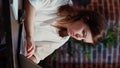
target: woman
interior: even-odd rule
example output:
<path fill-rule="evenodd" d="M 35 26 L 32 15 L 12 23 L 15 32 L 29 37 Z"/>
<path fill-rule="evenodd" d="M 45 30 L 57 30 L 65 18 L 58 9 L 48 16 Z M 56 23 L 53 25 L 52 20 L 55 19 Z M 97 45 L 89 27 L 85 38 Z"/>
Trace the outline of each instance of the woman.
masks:
<path fill-rule="evenodd" d="M 103 16 L 96 12 L 92 11 L 84 10 L 80 10 L 76 8 L 74 8 L 74 4 L 73 6 L 71 0 L 26 0 L 26 6 L 25 10 L 26 12 L 25 21 L 24 26 L 25 24 L 26 38 L 26 44 L 25 44 L 27 47 L 27 58 L 29 58 L 35 62 L 36 63 L 37 63 L 41 60 L 42 60 L 49 55 L 56 49 L 63 45 L 69 38 L 70 36 L 78 40 L 83 40 L 84 42 L 96 44 L 99 41 L 105 36 L 105 20 Z"/>

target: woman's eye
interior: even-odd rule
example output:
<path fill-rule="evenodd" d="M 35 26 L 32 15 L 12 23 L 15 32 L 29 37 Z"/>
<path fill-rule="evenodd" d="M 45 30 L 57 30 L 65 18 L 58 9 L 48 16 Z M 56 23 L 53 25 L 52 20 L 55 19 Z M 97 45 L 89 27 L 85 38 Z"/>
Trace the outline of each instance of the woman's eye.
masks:
<path fill-rule="evenodd" d="M 79 38 L 81 36 L 78 34 L 76 34 L 76 38 Z"/>
<path fill-rule="evenodd" d="M 83 30 L 82 34 L 83 32 L 83 37 L 86 37 L 87 35 L 85 30 Z"/>

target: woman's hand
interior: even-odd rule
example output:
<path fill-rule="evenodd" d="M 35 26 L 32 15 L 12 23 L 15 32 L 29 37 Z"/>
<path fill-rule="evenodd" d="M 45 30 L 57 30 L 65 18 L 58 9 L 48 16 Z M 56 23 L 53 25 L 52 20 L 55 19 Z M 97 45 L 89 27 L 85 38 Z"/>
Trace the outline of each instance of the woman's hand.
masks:
<path fill-rule="evenodd" d="M 33 38 L 26 38 L 25 46 L 27 47 L 27 58 L 29 58 L 34 54 L 35 48 L 35 44 L 33 40 Z"/>
<path fill-rule="evenodd" d="M 34 53 L 35 49 L 35 45 L 33 39 L 34 34 L 33 36 L 34 32 L 34 20 L 36 11 L 34 7 L 30 4 L 29 0 L 25 0 L 25 13 L 26 11 L 25 15 L 25 19 L 24 23 L 26 35 L 26 43 L 25 44 L 27 48 L 27 58 L 30 58 Z"/>

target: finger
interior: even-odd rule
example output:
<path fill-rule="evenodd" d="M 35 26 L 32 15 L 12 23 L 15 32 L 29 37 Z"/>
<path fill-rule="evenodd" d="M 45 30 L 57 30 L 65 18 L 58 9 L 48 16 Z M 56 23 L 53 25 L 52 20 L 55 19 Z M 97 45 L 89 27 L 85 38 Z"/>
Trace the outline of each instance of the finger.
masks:
<path fill-rule="evenodd" d="M 34 46 L 29 44 L 27 46 L 27 50 L 30 51 Z"/>
<path fill-rule="evenodd" d="M 26 55 L 28 56 L 25 57 L 29 58 L 35 53 L 33 52 L 32 52 Z"/>
<path fill-rule="evenodd" d="M 27 51 L 31 51 L 34 47 L 31 46 L 30 49 L 28 46 Z"/>
<path fill-rule="evenodd" d="M 34 48 L 33 48 L 29 51 L 27 51 L 27 58 L 31 57 L 34 53 Z"/>
<path fill-rule="evenodd" d="M 25 56 L 28 58 L 29 58 L 33 55 L 31 54 L 29 55 Z"/>
<path fill-rule="evenodd" d="M 30 51 L 30 48 L 27 52 L 28 54 L 32 52 L 33 50 L 34 52 L 34 47 L 32 47 Z"/>

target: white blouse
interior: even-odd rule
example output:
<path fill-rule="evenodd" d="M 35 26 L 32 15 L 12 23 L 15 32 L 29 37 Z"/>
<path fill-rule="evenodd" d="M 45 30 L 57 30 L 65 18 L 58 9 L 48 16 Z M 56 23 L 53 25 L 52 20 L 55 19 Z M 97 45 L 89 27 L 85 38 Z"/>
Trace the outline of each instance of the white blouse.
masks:
<path fill-rule="evenodd" d="M 35 52 L 34 54 L 37 60 L 37 62 L 38 64 L 40 60 L 42 60 L 52 53 L 56 49 L 63 45 L 69 38 L 69 36 L 65 37 L 60 37 L 58 33 L 58 29 L 52 26 L 51 25 L 55 23 L 58 18 L 56 14 L 58 7 L 65 4 L 72 4 L 71 0 L 29 0 L 30 4 L 36 9 L 36 14 L 34 20 L 34 39 L 36 47 Z"/>

